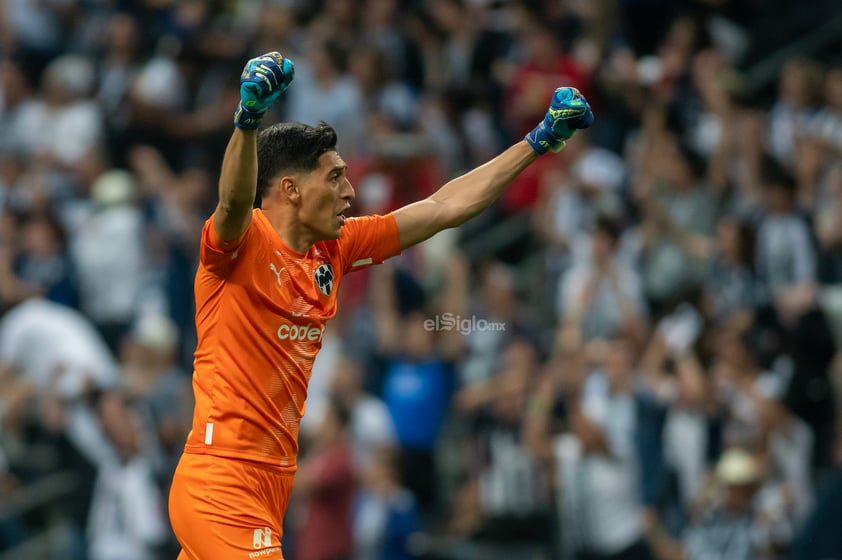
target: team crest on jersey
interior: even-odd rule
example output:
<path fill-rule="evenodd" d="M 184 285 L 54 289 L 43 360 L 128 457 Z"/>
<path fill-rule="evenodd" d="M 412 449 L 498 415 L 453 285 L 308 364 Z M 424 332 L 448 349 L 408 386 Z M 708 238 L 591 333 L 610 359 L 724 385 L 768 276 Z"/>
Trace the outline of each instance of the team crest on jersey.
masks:
<path fill-rule="evenodd" d="M 314 279 L 316 284 L 323 294 L 330 296 L 334 283 L 334 272 L 332 266 L 328 263 L 324 263 L 317 268 L 314 273 Z"/>

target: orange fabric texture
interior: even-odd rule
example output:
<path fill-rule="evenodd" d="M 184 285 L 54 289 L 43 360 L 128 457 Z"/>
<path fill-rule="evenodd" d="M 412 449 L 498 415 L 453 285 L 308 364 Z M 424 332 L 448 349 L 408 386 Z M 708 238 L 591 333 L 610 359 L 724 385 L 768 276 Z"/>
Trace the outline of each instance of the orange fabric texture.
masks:
<path fill-rule="evenodd" d="M 185 453 L 198 453 L 267 463 L 289 473 L 295 472 L 299 423 L 304 412 L 308 385 L 313 363 L 321 344 L 326 322 L 335 315 L 339 282 L 346 273 L 378 263 L 401 252 L 398 230 L 394 215 L 348 218 L 337 240 L 319 241 L 303 255 L 288 248 L 260 209 L 255 209 L 249 226 L 239 241 L 223 243 L 216 233 L 210 218 L 203 226 L 199 268 L 195 279 L 196 315 L 198 342 L 195 354 L 193 384 L 196 401 L 192 428 L 185 447 Z"/>
<path fill-rule="evenodd" d="M 234 461 L 205 454 L 183 454 L 178 468 L 180 476 L 176 477 L 170 492 L 169 505 L 172 527 L 182 547 L 179 560 L 283 559 L 281 541 L 283 534 L 283 518 L 292 488 L 294 475 L 279 473 L 277 469 L 263 464 L 244 461 Z"/>

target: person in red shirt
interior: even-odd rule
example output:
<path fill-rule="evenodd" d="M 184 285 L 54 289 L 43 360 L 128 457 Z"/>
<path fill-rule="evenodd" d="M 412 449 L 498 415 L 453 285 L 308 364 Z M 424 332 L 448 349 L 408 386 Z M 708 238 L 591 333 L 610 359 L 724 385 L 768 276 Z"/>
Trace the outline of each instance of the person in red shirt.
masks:
<path fill-rule="evenodd" d="M 557 35 L 557 30 L 547 22 L 527 18 L 523 36 L 524 59 L 512 69 L 512 77 L 506 82 L 505 93 L 506 104 L 505 116 L 511 129 L 517 134 L 524 134 L 532 128 L 534 121 L 544 113 L 546 91 L 553 88 L 555 84 L 564 83 L 588 94 L 588 76 L 575 57 L 564 51 Z M 501 206 L 508 215 L 530 210 L 538 201 L 541 182 L 547 173 L 558 166 L 558 160 L 543 159 L 520 175 L 502 197 Z"/>
<path fill-rule="evenodd" d="M 295 494 L 300 500 L 302 522 L 297 532 L 295 550 L 295 560 L 346 560 L 351 558 L 353 545 L 351 512 L 356 486 L 356 475 L 348 431 L 350 410 L 337 400 L 332 400 L 321 423 L 309 452 L 301 463 L 295 479 Z"/>
<path fill-rule="evenodd" d="M 171 524 L 182 548 L 179 559 L 208 560 L 246 558 L 283 558 L 281 543 L 283 520 L 296 469 L 299 425 L 305 409 L 308 382 L 327 321 L 335 315 L 338 287 L 344 275 L 383 261 L 447 228 L 458 226 L 488 207 L 516 176 L 544 153 L 560 151 L 576 129 L 588 127 L 594 118 L 586 101 L 575 88 L 557 88 L 545 118 L 523 140 L 482 166 L 451 181 L 426 198 L 382 216 L 345 217 L 354 199 L 354 190 L 346 176 L 346 163 L 336 151 L 336 133 L 328 124 L 277 123 L 257 133 L 263 115 L 294 78 L 294 63 L 275 51 L 248 61 L 241 77 L 241 102 L 234 116 L 235 129 L 223 157 L 217 208 L 204 225 L 195 285 L 197 335 L 193 381 L 195 400 L 193 423 L 171 487 L 169 505 Z"/>

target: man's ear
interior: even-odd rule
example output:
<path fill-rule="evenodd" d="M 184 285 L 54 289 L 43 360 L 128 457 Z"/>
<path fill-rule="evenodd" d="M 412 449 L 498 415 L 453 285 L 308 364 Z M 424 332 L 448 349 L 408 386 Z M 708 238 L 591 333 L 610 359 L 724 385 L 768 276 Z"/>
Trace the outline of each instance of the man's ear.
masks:
<path fill-rule="evenodd" d="M 300 187 L 300 182 L 293 176 L 282 176 L 279 181 L 280 193 L 294 204 L 298 204 L 301 196 Z"/>

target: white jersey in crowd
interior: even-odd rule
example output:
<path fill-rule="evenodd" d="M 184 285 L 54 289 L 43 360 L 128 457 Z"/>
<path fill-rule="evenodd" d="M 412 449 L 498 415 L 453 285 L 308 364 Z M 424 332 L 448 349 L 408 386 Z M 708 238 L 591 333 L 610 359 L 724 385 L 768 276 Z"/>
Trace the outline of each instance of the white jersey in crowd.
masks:
<path fill-rule="evenodd" d="M 601 428 L 608 442 L 611 455 L 585 454 L 580 441 L 573 434 L 563 434 L 556 438 L 554 446 L 559 484 L 558 488 L 563 527 L 571 528 L 562 536 L 566 552 L 580 551 L 609 555 L 621 552 L 642 538 L 641 505 L 638 480 L 639 466 L 634 447 L 633 434 L 637 420 L 634 398 L 631 394 L 611 392 L 606 377 L 596 371 L 589 376 L 583 389 L 582 408 L 589 420 Z"/>
<path fill-rule="evenodd" d="M 99 471 L 92 501 L 88 529 L 91 560 L 154 560 L 158 558 L 155 551 L 166 539 L 168 529 L 162 515 L 164 509 L 162 496 L 149 463 L 142 457 L 136 457 L 125 463 L 113 463 L 103 466 Z"/>
<path fill-rule="evenodd" d="M 0 361 L 10 364 L 22 375 L 38 388 L 54 387 L 65 399 L 72 400 L 80 396 L 88 384 L 100 388 L 105 388 L 117 385 L 118 371 L 115 359 L 97 332 L 88 320 L 72 308 L 42 299 L 31 299 L 17 305 L 0 320 Z"/>
<path fill-rule="evenodd" d="M 113 460 L 113 450 L 102 433 L 95 413 L 88 402 L 81 398 L 88 388 L 108 389 L 118 384 L 118 369 L 113 356 L 97 332 L 86 318 L 72 308 L 41 299 L 32 299 L 19 304 L 7 313 L 0 322 L 0 361 L 14 367 L 15 371 L 40 391 L 50 389 L 58 392 L 67 406 L 66 433 L 68 438 L 81 453 L 94 465 L 101 465 Z"/>
<path fill-rule="evenodd" d="M 78 275 L 82 310 L 96 323 L 129 322 L 134 316 L 145 285 L 147 267 L 144 243 L 144 224 L 140 210 L 130 205 L 101 208 L 80 223 L 73 233 L 71 249 Z"/>

